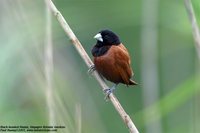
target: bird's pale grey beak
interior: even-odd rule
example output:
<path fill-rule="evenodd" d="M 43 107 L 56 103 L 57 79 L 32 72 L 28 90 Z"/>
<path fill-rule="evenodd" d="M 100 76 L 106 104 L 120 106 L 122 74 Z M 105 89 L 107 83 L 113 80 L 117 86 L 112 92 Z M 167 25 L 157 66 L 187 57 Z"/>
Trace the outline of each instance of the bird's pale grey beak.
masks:
<path fill-rule="evenodd" d="M 103 42 L 103 39 L 101 33 L 99 33 L 95 35 L 94 38 L 98 40 L 99 41 Z"/>

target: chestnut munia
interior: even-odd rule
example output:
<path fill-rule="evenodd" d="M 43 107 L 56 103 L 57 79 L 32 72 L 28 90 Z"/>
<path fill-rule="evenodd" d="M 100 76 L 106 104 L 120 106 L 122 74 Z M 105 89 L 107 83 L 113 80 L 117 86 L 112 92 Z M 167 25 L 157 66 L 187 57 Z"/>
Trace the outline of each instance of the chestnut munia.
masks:
<path fill-rule="evenodd" d="M 108 89 L 108 95 L 111 93 L 117 84 L 122 83 L 127 85 L 137 85 L 137 83 L 133 80 L 130 78 L 133 76 L 133 72 L 130 65 L 131 63 L 130 57 L 128 51 L 125 47 L 120 41 L 119 37 L 116 34 L 109 30 L 102 30 L 93 38 L 97 39 L 97 41 L 96 45 L 92 48 L 92 54 L 94 57 L 94 67 L 98 72 L 101 75 L 106 79 L 116 84 L 110 89 Z"/>

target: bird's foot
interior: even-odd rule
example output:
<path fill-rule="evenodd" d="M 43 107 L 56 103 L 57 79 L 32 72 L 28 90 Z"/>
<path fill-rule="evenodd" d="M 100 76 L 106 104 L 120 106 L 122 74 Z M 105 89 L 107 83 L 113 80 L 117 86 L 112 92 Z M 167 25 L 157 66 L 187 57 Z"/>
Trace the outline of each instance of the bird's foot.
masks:
<path fill-rule="evenodd" d="M 106 89 L 104 90 L 105 96 L 104 98 L 107 102 L 109 100 L 109 96 L 112 92 L 113 91 L 109 88 L 110 89 Z"/>
<path fill-rule="evenodd" d="M 96 70 L 95 67 L 95 65 L 91 65 L 87 73 L 90 75 Z"/>
<path fill-rule="evenodd" d="M 109 97 L 112 92 L 113 94 L 113 92 L 115 89 L 116 85 L 115 85 L 112 87 L 104 90 L 105 96 L 104 100 L 105 99 L 107 102 L 109 99 Z"/>

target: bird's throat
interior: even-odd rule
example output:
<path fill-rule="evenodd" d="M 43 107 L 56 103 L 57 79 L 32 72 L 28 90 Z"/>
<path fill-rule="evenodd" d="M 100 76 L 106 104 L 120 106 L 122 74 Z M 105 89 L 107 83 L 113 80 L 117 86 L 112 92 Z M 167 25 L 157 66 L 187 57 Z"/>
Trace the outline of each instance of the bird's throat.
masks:
<path fill-rule="evenodd" d="M 109 49 L 112 47 L 110 46 L 104 46 L 100 47 L 96 45 L 95 45 L 92 50 L 92 53 L 94 57 L 102 56 L 102 55 L 106 54 Z"/>

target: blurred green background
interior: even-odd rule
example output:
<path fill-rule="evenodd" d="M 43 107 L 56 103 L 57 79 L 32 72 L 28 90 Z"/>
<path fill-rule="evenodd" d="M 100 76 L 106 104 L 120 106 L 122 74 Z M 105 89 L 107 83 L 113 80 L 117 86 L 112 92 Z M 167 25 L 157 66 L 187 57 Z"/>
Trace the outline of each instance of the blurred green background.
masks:
<path fill-rule="evenodd" d="M 89 55 L 92 58 L 90 51 L 92 47 L 96 42 L 93 37 L 100 29 L 111 29 L 119 35 L 122 41 L 129 51 L 132 59 L 132 66 L 135 74 L 134 78 L 140 85 L 128 88 L 123 85 L 119 85 L 116 91 L 114 92 L 126 111 L 130 116 L 141 133 L 198 133 L 200 130 L 200 107 L 199 103 L 200 97 L 200 65 L 194 45 L 191 27 L 185 8 L 183 1 L 167 0 L 126 0 L 122 1 L 106 0 L 54 0 L 55 4 L 67 21 Z M 1 0 L 0 3 L 0 110 L 0 125 L 49 125 L 49 112 L 53 114 L 52 122 L 56 125 L 62 125 L 67 128 L 58 131 L 65 133 L 124 133 L 128 131 L 118 114 L 110 102 L 106 102 L 99 85 L 95 79 L 87 74 L 88 69 L 83 61 L 78 54 L 54 16 L 51 19 L 52 24 L 53 64 L 53 72 L 51 81 L 53 86 L 52 94 L 49 98 L 52 105 L 48 108 L 45 72 L 45 59 L 46 31 L 48 27 L 46 7 L 44 0 Z M 200 0 L 192 0 L 198 24 L 200 24 Z"/>

